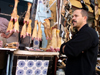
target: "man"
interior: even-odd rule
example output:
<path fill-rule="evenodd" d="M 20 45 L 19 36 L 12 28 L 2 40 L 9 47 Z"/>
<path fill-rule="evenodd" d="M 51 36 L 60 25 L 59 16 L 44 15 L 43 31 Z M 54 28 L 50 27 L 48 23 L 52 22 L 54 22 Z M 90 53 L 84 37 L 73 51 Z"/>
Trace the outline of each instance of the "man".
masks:
<path fill-rule="evenodd" d="M 10 37 L 12 34 L 13 33 L 11 33 L 7 35 L 6 36 L 6 32 L 8 25 L 9 21 L 5 18 L 0 17 L 0 47 L 1 49 L 2 46 L 3 48 L 6 43 L 6 39 Z M 2 51 L 0 50 L 0 75 L 4 75 L 4 73 L 3 72 L 6 66 L 6 51 Z M 1 13 L 1 8 L 0 11 Z"/>
<path fill-rule="evenodd" d="M 66 43 L 62 44 L 60 50 L 61 53 L 65 53 L 67 56 L 68 57 L 66 65 L 66 75 L 95 75 L 95 69 L 97 57 L 98 43 L 98 38 L 97 34 L 95 30 L 89 27 L 87 23 L 88 15 L 86 11 L 82 9 L 78 9 L 74 11 L 73 14 L 72 21 L 73 25 L 77 30 L 78 32 L 74 35 L 72 39 Z"/>
<path fill-rule="evenodd" d="M 9 22 L 7 19 L 0 17 L 0 48 L 3 47 L 4 47 L 4 46 L 6 42 L 6 35 L 5 35 L 7 27 L 7 23 Z M 0 75 L 5 75 L 3 74 L 2 73 L 6 66 L 6 51 L 2 51 L 0 50 Z M 4 39 L 4 37 L 5 37 L 5 38 Z"/>

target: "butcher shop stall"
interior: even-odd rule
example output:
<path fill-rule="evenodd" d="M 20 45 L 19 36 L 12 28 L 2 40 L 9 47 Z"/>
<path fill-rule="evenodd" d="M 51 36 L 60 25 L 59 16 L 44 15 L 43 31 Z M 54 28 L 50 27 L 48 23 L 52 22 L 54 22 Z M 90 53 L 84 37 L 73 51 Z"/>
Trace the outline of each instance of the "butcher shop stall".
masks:
<path fill-rule="evenodd" d="M 96 4 L 96 5 L 98 9 L 94 11 L 92 7 L 89 4 L 89 0 L 84 0 L 84 2 L 81 2 L 81 0 L 0 0 L 0 10 L 1 8 L 0 16 L 5 18 L 9 21 L 8 26 L 6 32 L 6 34 L 12 33 L 12 35 L 8 38 L 5 40 L 7 41 L 3 48 L 0 48 L 0 51 L 6 51 L 7 58 L 6 65 L 6 75 L 65 75 L 64 71 L 66 60 L 67 62 L 67 56 L 59 53 L 61 44 L 70 40 L 75 33 L 75 29 L 73 28 L 72 21 L 72 13 L 74 9 L 85 7 L 87 6 L 89 10 L 89 21 L 88 19 L 89 26 L 93 27 L 98 33 L 99 36 L 99 28 L 100 28 L 98 24 L 99 22 L 99 14 L 97 10 L 100 10 L 99 4 Z M 94 18 L 93 12 L 97 11 L 96 15 Z M 95 26 L 92 25 L 92 23 L 95 23 Z M 98 67 L 97 70 L 98 71 L 99 71 Z M 98 60 L 99 62 L 99 57 Z"/>

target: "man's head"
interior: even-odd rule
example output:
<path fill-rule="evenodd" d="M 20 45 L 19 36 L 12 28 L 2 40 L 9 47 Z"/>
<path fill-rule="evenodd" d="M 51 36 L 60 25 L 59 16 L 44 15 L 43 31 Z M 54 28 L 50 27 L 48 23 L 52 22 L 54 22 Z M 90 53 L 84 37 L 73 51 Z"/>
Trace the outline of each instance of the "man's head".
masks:
<path fill-rule="evenodd" d="M 72 21 L 74 27 L 77 28 L 78 32 L 81 28 L 81 26 L 82 28 L 84 24 L 85 25 L 87 23 L 88 15 L 87 11 L 86 11 L 82 9 L 78 9 L 73 12 Z"/>

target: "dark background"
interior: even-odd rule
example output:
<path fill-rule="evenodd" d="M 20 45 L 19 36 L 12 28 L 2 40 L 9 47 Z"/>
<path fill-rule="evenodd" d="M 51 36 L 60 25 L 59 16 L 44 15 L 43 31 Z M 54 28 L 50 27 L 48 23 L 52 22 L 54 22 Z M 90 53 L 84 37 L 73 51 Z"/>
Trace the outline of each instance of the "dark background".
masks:
<path fill-rule="evenodd" d="M 12 12 L 14 7 L 14 0 L 0 0 L 0 3 L 1 13 L 3 13 L 11 15 Z M 19 0 L 18 7 L 17 6 L 18 15 L 21 16 L 26 10 L 27 12 L 27 1 L 21 0 Z M 9 21 L 11 17 L 12 16 L 7 16 L 3 15 L 0 14 L 0 17 L 4 17 L 8 19 Z"/>

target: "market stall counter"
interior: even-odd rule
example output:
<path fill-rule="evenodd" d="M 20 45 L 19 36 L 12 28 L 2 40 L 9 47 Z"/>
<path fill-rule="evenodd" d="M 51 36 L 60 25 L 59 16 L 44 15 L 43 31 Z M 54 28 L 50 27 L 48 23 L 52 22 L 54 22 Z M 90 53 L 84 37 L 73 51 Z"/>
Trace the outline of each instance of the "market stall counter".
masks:
<path fill-rule="evenodd" d="M 6 71 L 6 75 L 9 75 L 10 73 L 11 67 L 10 67 L 12 63 L 13 58 L 13 54 L 16 49 L 6 48 L 0 48 L 0 51 L 5 51 L 7 54 L 7 62 Z M 2 59 L 3 59 L 3 58 L 2 57 Z"/>
<path fill-rule="evenodd" d="M 59 52 L 51 52 L 37 51 L 39 52 L 35 51 L 31 51 L 21 50 L 16 50 L 15 52 L 14 50 L 13 58 L 14 56 L 13 61 L 13 65 L 11 65 L 12 67 L 10 71 L 10 75 L 56 75 L 57 60 L 58 60 L 57 56 L 59 55 Z"/>

